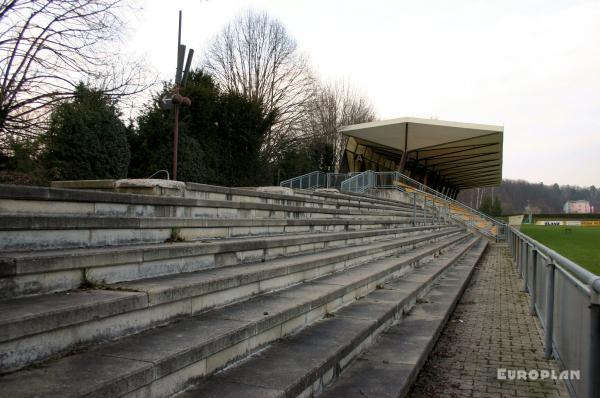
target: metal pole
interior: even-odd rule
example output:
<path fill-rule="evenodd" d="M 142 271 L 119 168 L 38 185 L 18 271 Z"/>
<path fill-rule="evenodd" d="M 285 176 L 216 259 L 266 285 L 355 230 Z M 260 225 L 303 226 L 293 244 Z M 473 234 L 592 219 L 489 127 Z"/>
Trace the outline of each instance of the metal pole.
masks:
<path fill-rule="evenodd" d="M 423 196 L 423 225 L 427 224 L 426 223 L 426 198 L 427 197 Z"/>
<path fill-rule="evenodd" d="M 517 271 L 518 275 L 520 271 L 520 264 L 521 258 L 520 260 L 521 250 L 521 244 L 520 237 L 517 237 L 515 244 L 516 250 L 515 264 L 516 266 Z"/>
<path fill-rule="evenodd" d="M 177 181 L 177 177 L 178 155 L 178 139 L 179 105 L 175 103 L 174 107 L 174 111 L 175 115 L 174 114 L 175 121 L 174 121 L 173 144 L 173 161 L 172 170 L 173 180 Z M 179 95 L 179 86 L 177 85 L 175 89 L 175 93 Z"/>
<path fill-rule="evenodd" d="M 519 266 L 519 238 L 515 233 L 515 256 L 514 261 L 515 259 L 515 265 L 517 268 L 518 270 Z"/>
<path fill-rule="evenodd" d="M 555 265 L 551 262 L 547 264 L 547 283 L 546 296 L 545 337 L 545 351 L 544 358 L 549 360 L 552 356 L 553 327 L 554 319 L 554 295 L 555 273 Z"/>
<path fill-rule="evenodd" d="M 413 226 L 416 226 L 416 205 L 417 207 L 416 200 L 416 192 L 413 192 Z"/>
<path fill-rule="evenodd" d="M 174 107 L 175 118 L 173 135 L 173 157 L 172 172 L 173 180 L 177 181 L 177 167 L 178 145 L 178 133 L 179 111 L 179 104 L 175 104 Z M 181 53 L 181 37 L 182 15 L 181 9 L 179 12 L 178 31 L 177 54 L 177 67 L 175 83 L 175 94 L 178 95 L 179 91 L 180 76 L 182 65 L 180 65 Z"/>
<path fill-rule="evenodd" d="M 524 248 L 524 241 L 521 239 L 520 238 L 519 245 L 519 266 L 518 271 L 519 269 L 519 277 L 522 277 L 523 266 Z"/>
<path fill-rule="evenodd" d="M 537 298 L 536 290 L 537 284 L 537 271 L 538 251 L 534 248 L 532 251 L 532 272 L 530 297 L 531 301 L 530 308 L 531 316 L 536 314 L 535 310 L 535 306 Z"/>
<path fill-rule="evenodd" d="M 526 292 L 528 291 L 528 287 L 529 267 L 529 257 L 530 259 L 529 252 L 530 254 L 529 246 L 526 242 L 525 244 L 525 254 L 524 258 L 525 258 L 523 274 L 523 291 Z"/>
<path fill-rule="evenodd" d="M 515 259 L 516 252 L 515 249 L 515 236 L 512 231 L 510 231 L 511 247 L 511 257 L 514 262 Z"/>
<path fill-rule="evenodd" d="M 514 243 L 514 236 L 513 232 L 509 229 L 508 234 L 509 234 L 510 246 L 511 253 L 511 257 L 514 261 L 515 252 Z"/>
<path fill-rule="evenodd" d="M 589 365 L 588 385 L 589 397 L 596 397 L 600 396 L 600 305 L 597 301 L 598 294 L 592 291 L 593 300 L 590 304 L 590 342 Z"/>

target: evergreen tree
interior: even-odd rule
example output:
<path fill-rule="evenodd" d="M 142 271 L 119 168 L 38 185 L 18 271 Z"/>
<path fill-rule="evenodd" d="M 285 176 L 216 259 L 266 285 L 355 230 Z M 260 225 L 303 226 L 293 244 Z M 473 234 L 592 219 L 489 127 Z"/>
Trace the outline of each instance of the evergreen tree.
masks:
<path fill-rule="evenodd" d="M 289 146 L 283 153 L 281 159 L 276 166 L 276 174 L 274 178 L 276 184 L 284 180 L 315 171 L 332 172 L 335 160 L 333 146 L 324 142 L 323 140 L 311 140 L 309 141 L 302 141 L 293 146 Z"/>
<path fill-rule="evenodd" d="M 182 94 L 190 98 L 192 106 L 180 108 L 178 159 L 178 180 L 220 185 L 239 186 L 264 185 L 270 183 L 270 173 L 268 165 L 261 151 L 264 140 L 274 120 L 274 112 L 265 114 L 260 104 L 239 94 L 225 94 L 220 91 L 210 76 L 200 71 L 193 71 L 190 76 Z M 160 169 L 171 171 L 172 149 L 173 111 L 161 109 L 158 105 L 161 98 L 170 92 L 171 87 L 165 85 L 162 92 L 158 94 L 138 119 L 138 130 L 130 135 L 132 158 L 129 175 L 140 177 L 146 177 Z"/>
<path fill-rule="evenodd" d="M 490 215 L 491 215 L 492 211 L 493 201 L 492 203 L 492 198 L 488 196 L 487 196 L 483 198 L 479 211 L 485 214 Z"/>
<path fill-rule="evenodd" d="M 41 138 L 44 145 L 44 150 L 41 157 L 43 163 L 53 178 L 70 180 L 116 178 L 126 178 L 130 157 L 126 127 L 120 119 L 120 114 L 111 98 L 98 91 L 81 84 L 76 89 L 74 99 L 58 106 L 50 117 L 50 126 L 48 132 Z"/>
<path fill-rule="evenodd" d="M 493 201 L 493 203 L 490 210 L 490 215 L 494 217 L 497 217 L 502 216 L 502 205 L 500 200 L 498 196 L 496 196 Z"/>

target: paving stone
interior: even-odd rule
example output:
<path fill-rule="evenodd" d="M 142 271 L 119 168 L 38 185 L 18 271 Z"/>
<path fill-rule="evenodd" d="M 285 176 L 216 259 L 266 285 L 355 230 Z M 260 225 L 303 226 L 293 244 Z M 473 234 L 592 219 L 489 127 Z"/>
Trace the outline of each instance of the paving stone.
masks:
<path fill-rule="evenodd" d="M 497 368 L 558 370 L 557 362 L 543 359 L 543 334 L 537 319 L 530 315 L 527 295 L 521 292 L 522 282 L 517 276 L 513 265 L 510 261 L 505 244 L 492 244 L 477 268 L 470 285 L 466 290 L 428 360 L 422 369 L 409 395 L 412 398 L 429 398 L 440 392 L 449 397 L 568 397 L 565 385 L 560 381 L 535 381 L 497 380 Z M 476 373 L 462 371 L 457 374 L 456 369 L 478 369 Z M 469 383 L 469 390 L 463 389 L 465 383 Z"/>

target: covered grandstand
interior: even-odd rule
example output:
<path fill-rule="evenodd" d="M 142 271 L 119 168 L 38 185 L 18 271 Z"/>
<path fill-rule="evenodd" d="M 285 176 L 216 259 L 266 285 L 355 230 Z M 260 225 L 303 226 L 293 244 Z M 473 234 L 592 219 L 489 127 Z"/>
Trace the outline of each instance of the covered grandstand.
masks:
<path fill-rule="evenodd" d="M 460 190 L 468 188 L 499 185 L 502 179 L 503 126 L 499 126 L 404 117 L 402 118 L 345 126 L 340 131 L 349 138 L 340 172 L 360 172 L 368 170 L 381 171 L 398 171 L 454 199 Z"/>

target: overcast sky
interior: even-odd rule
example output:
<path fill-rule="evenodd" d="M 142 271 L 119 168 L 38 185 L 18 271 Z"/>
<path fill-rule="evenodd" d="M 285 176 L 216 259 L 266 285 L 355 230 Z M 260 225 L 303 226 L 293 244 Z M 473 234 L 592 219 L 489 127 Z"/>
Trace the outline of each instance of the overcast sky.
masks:
<path fill-rule="evenodd" d="M 290 1 L 278 0 L 172 0 L 166 1 L 148 0 L 142 3 L 142 9 L 131 22 L 128 43 L 136 54 L 142 54 L 163 79 L 173 79 L 177 36 L 177 11 L 183 10 L 183 43 L 195 49 L 198 63 L 203 50 L 224 25 L 248 8 L 266 12 L 280 20 L 297 41 L 300 49 L 308 56 L 315 71 L 324 79 L 347 79 L 371 101 L 380 119 L 410 116 L 456 121 L 504 125 L 504 156 L 503 177 L 536 182 L 600 186 L 600 1 L 552 0 L 529 1 L 523 0 L 481 1 L 317 0 Z"/>

